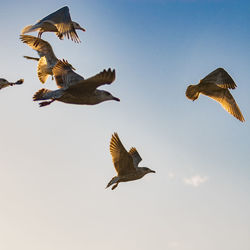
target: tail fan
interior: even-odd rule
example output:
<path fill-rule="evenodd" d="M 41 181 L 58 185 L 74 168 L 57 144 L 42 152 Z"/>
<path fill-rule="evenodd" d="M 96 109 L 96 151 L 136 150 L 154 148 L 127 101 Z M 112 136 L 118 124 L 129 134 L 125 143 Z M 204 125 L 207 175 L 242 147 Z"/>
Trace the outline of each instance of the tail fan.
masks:
<path fill-rule="evenodd" d="M 193 101 L 197 99 L 199 95 L 199 91 L 197 85 L 189 85 L 186 91 L 186 97 L 189 99 L 193 100 Z"/>

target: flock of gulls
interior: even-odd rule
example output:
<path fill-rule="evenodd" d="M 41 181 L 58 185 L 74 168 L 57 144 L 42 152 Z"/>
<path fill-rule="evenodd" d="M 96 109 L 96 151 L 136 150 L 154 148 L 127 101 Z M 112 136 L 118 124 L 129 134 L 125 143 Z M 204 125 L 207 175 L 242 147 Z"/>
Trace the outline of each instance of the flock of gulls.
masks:
<path fill-rule="evenodd" d="M 33 101 L 40 101 L 40 107 L 46 106 L 55 101 L 65 102 L 70 104 L 93 105 L 110 100 L 119 101 L 121 100 L 106 91 L 98 89 L 100 86 L 113 83 L 116 77 L 115 70 L 107 69 L 87 79 L 76 73 L 74 67 L 66 60 L 62 59 L 58 59 L 55 55 L 51 46 L 47 41 L 41 39 L 42 33 L 47 32 L 54 32 L 61 41 L 65 37 L 77 43 L 81 42 L 75 30 L 80 30 L 85 31 L 85 29 L 71 19 L 69 8 L 65 6 L 40 20 L 33 25 L 26 26 L 22 31 L 20 37 L 21 41 L 26 44 L 38 53 L 39 57 L 24 56 L 25 58 L 38 61 L 37 74 L 41 83 L 45 83 L 50 75 L 54 79 L 58 88 L 57 90 L 51 90 L 43 88 L 37 91 L 33 97 Z M 202 94 L 207 96 L 220 103 L 225 110 L 243 123 L 245 120 L 236 102 L 228 89 L 235 89 L 236 85 L 234 81 L 228 73 L 222 68 L 218 68 L 209 74 L 197 84 L 188 86 L 186 92 L 187 99 L 195 100 Z M 155 173 L 155 171 L 145 167 L 138 166 L 142 159 L 134 146 L 128 152 L 124 147 L 117 133 L 114 133 L 111 138 L 110 145 L 110 151 L 114 166 L 117 172 L 117 176 L 113 177 L 106 187 L 112 186 L 112 190 L 116 188 L 120 182 L 124 182 L 136 180 L 141 178 L 148 173 Z M 23 78 L 15 82 L 10 82 L 0 77 L 0 89 L 10 86 L 19 85 L 23 83 Z M 26 33 L 38 31 L 38 36 L 25 35 Z"/>

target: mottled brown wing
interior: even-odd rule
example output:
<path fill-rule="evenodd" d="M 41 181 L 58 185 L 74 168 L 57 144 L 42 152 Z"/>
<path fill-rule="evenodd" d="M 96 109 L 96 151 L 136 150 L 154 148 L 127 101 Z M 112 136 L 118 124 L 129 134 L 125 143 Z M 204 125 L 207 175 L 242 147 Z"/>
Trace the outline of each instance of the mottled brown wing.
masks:
<path fill-rule="evenodd" d="M 110 151 L 115 168 L 119 176 L 125 175 L 130 173 L 136 171 L 135 167 L 134 166 L 132 157 L 127 151 L 124 147 L 119 138 L 117 133 L 114 133 L 112 136 L 110 143 Z"/>
<path fill-rule="evenodd" d="M 137 148 L 132 147 L 129 152 L 129 153 L 132 157 L 134 165 L 135 166 L 137 167 L 138 165 L 142 160 L 142 159 L 137 150 L 135 149 Z"/>
<path fill-rule="evenodd" d="M 58 87 L 60 88 L 64 87 L 68 87 L 77 83 L 81 80 L 84 80 L 84 78 L 78 74 L 73 71 L 73 68 L 71 64 L 70 64 L 65 60 L 58 60 L 57 64 L 54 67 L 52 71 L 56 81 Z"/>
<path fill-rule="evenodd" d="M 30 47 L 38 52 L 39 56 L 41 57 L 45 56 L 47 61 L 50 64 L 54 64 L 58 60 L 56 57 L 50 44 L 46 41 L 37 37 L 32 36 L 28 35 L 20 35 L 20 40 L 24 43 L 25 43 Z"/>
<path fill-rule="evenodd" d="M 93 92 L 98 87 L 105 84 L 111 84 L 115 79 L 115 70 L 111 70 L 110 67 L 108 70 L 104 70 L 98 74 L 94 76 L 78 82 L 77 84 L 70 86 L 69 90 L 68 88 L 69 93 L 72 93 L 77 92 L 79 95 L 82 91 L 84 93 L 89 92 Z"/>
<path fill-rule="evenodd" d="M 212 72 L 206 76 L 206 77 L 201 80 L 200 79 L 200 83 L 204 84 L 209 83 L 213 83 L 219 86 L 219 87 L 227 89 L 227 88 L 231 89 L 235 89 L 237 86 L 234 81 L 228 73 L 222 68 L 218 68 Z"/>
<path fill-rule="evenodd" d="M 228 89 L 221 89 L 224 91 L 217 91 L 210 95 L 208 96 L 210 97 L 221 104 L 224 109 L 229 113 L 242 122 L 246 121 L 245 120 L 236 102 L 231 94 Z"/>
<path fill-rule="evenodd" d="M 74 27 L 70 16 L 69 9 L 67 6 L 64 7 L 58 10 L 47 16 L 38 22 L 37 24 L 44 22 L 49 22 L 54 24 L 57 28 L 60 33 L 68 38 L 70 38 L 75 42 L 79 43 L 81 41 L 80 40 L 76 32 Z"/>

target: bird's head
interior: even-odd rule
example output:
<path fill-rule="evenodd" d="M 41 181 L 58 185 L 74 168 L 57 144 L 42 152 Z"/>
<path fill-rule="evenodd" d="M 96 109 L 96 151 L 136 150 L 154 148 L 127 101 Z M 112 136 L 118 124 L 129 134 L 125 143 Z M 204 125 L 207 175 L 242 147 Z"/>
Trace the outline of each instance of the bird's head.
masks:
<path fill-rule="evenodd" d="M 82 27 L 76 22 L 72 22 L 75 29 L 77 29 L 81 30 L 85 32 L 86 30 Z"/>
<path fill-rule="evenodd" d="M 142 172 L 143 170 L 144 175 L 145 175 L 149 173 L 155 173 L 155 171 L 150 169 L 146 167 L 141 167 Z"/>
<path fill-rule="evenodd" d="M 102 100 L 103 101 L 114 100 L 119 102 L 121 100 L 119 98 L 115 97 L 110 93 L 107 91 L 101 90 L 100 95 L 100 96 Z"/>

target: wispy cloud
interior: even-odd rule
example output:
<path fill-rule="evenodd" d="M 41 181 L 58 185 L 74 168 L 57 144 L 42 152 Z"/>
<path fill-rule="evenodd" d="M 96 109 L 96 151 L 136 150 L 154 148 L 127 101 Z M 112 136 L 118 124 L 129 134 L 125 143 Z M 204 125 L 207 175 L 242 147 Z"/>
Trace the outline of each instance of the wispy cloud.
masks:
<path fill-rule="evenodd" d="M 205 176 L 203 177 L 199 175 L 195 175 L 189 178 L 184 178 L 183 180 L 185 184 L 190 185 L 194 187 L 198 187 L 202 184 L 206 182 L 208 179 L 209 178 Z"/>
<path fill-rule="evenodd" d="M 180 245 L 180 243 L 176 241 L 171 241 L 173 242 L 168 243 L 168 247 L 172 249 L 175 249 L 179 247 Z"/>
<path fill-rule="evenodd" d="M 170 179 L 174 179 L 176 176 L 176 174 L 172 172 L 170 172 L 169 171 L 168 176 Z"/>

